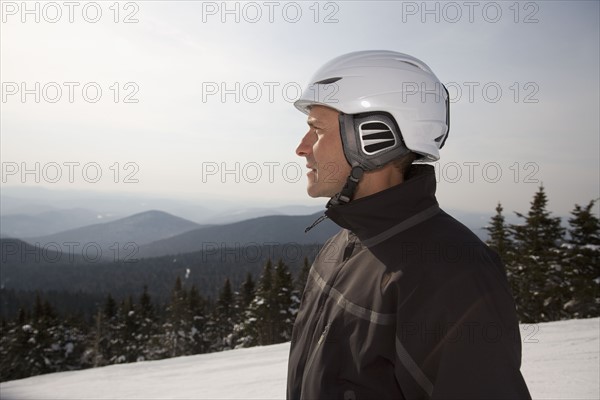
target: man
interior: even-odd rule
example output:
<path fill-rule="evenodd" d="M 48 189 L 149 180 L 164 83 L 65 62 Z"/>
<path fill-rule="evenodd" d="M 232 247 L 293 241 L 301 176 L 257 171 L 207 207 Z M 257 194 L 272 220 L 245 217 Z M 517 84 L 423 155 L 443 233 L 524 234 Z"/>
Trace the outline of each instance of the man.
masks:
<path fill-rule="evenodd" d="M 362 51 L 337 57 L 319 69 L 295 106 L 308 115 L 309 129 L 295 152 L 307 161 L 308 194 L 313 197 L 330 197 L 325 215 L 344 229 L 327 242 L 313 263 L 293 330 L 288 371 L 287 399 L 418 399 L 437 398 L 478 399 L 493 398 L 508 399 L 531 398 L 520 371 L 521 345 L 514 303 L 502 264 L 497 256 L 470 231 L 439 208 L 435 195 L 436 182 L 432 166 L 412 161 L 436 161 L 449 132 L 449 94 L 426 64 L 411 56 L 389 51 Z"/>

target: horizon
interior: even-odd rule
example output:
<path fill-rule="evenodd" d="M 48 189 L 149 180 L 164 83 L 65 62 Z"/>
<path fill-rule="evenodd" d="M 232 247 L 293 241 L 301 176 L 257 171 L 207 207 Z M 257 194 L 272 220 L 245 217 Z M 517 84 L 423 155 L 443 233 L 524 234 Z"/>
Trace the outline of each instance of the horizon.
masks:
<path fill-rule="evenodd" d="M 326 210 L 325 206 L 328 199 L 322 198 L 314 199 L 316 204 L 306 204 L 301 201 L 278 202 L 266 203 L 260 199 L 252 199 L 245 204 L 241 202 L 234 202 L 224 197 L 219 197 L 219 193 L 197 193 L 191 197 L 173 195 L 161 192 L 110 191 L 79 188 L 60 188 L 40 186 L 3 186 L 10 194 L 2 193 L 1 197 L 30 200 L 35 200 L 36 191 L 41 191 L 55 195 L 76 195 L 82 198 L 93 196 L 112 199 L 122 198 L 132 200 L 147 200 L 180 202 L 219 213 L 235 211 L 278 209 L 289 207 L 294 208 L 317 209 L 317 211 L 310 211 L 311 215 L 319 210 Z M 579 203 L 573 203 L 570 209 L 563 213 L 559 213 L 553 207 L 552 197 L 544 186 L 544 188 L 548 201 L 548 211 L 564 220 L 570 217 L 575 205 L 585 206 L 592 200 L 596 200 L 591 212 L 600 217 L 600 198 L 592 199 Z M 530 202 L 541 186 L 537 186 L 531 193 L 530 200 L 519 209 L 509 210 L 504 203 L 499 202 L 503 208 L 503 214 L 506 219 L 515 220 L 517 212 L 526 215 L 530 206 Z M 476 215 L 486 214 L 493 217 L 497 203 L 489 210 L 476 210 L 465 208 L 445 207 L 441 203 L 441 208 L 451 212 L 466 213 Z M 148 208 L 142 203 L 138 211 L 118 217 L 123 218 L 135 214 L 153 210 L 167 212 L 176 216 L 185 217 L 159 208 Z M 102 214 L 103 210 L 92 209 L 81 205 L 61 208 L 46 202 L 47 207 L 59 210 L 67 210 L 77 208 L 88 209 Z M 5 206 L 0 203 L 0 215 L 13 215 L 18 213 L 4 211 Z M 12 193 L 13 189 L 20 192 L 16 194 Z M 44 209 L 39 212 L 41 213 L 48 211 Z M 212 209 L 207 207 L 214 204 Z M 23 191 L 28 193 L 23 196 Z"/>

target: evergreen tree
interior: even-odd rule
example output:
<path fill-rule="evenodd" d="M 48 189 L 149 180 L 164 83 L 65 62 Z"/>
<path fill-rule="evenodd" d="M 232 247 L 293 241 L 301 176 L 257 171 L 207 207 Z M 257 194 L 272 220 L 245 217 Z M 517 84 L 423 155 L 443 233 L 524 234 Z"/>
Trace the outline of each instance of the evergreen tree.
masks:
<path fill-rule="evenodd" d="M 113 353 L 109 361 L 109 364 L 135 362 L 138 357 L 137 345 L 134 339 L 137 329 L 135 314 L 134 303 L 131 297 L 122 301 L 118 307 L 113 328 L 112 347 Z"/>
<path fill-rule="evenodd" d="M 137 328 L 135 334 L 135 340 L 137 344 L 138 352 L 137 360 L 152 360 L 162 358 L 163 352 L 161 340 L 158 336 L 159 331 L 154 307 L 146 285 L 145 285 L 137 307 L 135 327 Z"/>
<path fill-rule="evenodd" d="M 81 318 L 76 316 L 72 316 L 61 319 L 56 318 L 53 323 L 48 327 L 48 333 L 50 340 L 50 347 L 45 349 L 46 359 L 50 360 L 52 372 L 56 372 L 82 369 L 82 357 L 86 344 L 87 337 L 85 324 Z"/>
<path fill-rule="evenodd" d="M 235 317 L 232 335 L 232 345 L 235 347 L 243 347 L 242 343 L 244 342 L 244 336 L 247 330 L 245 325 L 250 306 L 256 294 L 255 285 L 252 275 L 248 272 L 245 281 L 241 284 L 238 292 L 236 292 L 235 299 Z"/>
<path fill-rule="evenodd" d="M 510 262 L 509 256 L 513 254 L 512 249 L 512 243 L 507 225 L 505 223 L 505 219 L 502 213 L 503 209 L 499 202 L 496 208 L 496 215 L 491 218 L 490 225 L 484 228 L 489 234 L 489 238 L 486 242 L 492 249 L 496 251 L 501 258 L 506 264 Z"/>
<path fill-rule="evenodd" d="M 111 295 L 112 294 L 108 294 L 104 307 L 104 315 L 107 319 L 111 319 L 115 317 L 117 312 L 117 304 L 116 302 Z"/>
<path fill-rule="evenodd" d="M 486 243 L 490 248 L 497 252 L 504 264 L 508 281 L 512 289 L 512 292 L 515 299 L 517 310 L 521 311 L 523 302 L 528 300 L 522 297 L 526 290 L 524 286 L 526 282 L 523 278 L 522 270 L 519 269 L 520 264 L 515 264 L 515 255 L 514 244 L 510 236 L 509 228 L 506 224 L 504 215 L 502 214 L 503 208 L 499 202 L 496 209 L 496 214 L 490 220 L 490 224 L 483 229 L 488 231 L 489 237 Z"/>
<path fill-rule="evenodd" d="M 235 326 L 234 333 L 237 338 L 236 347 L 250 347 L 260 345 L 272 344 L 273 338 L 273 334 L 271 326 L 273 318 L 273 298 L 272 294 L 273 280 L 272 261 L 269 259 L 265 265 L 257 287 L 255 296 L 247 308 L 244 319 L 241 323 Z"/>
<path fill-rule="evenodd" d="M 563 247 L 565 272 L 564 280 L 565 284 L 564 296 L 565 300 L 564 309 L 569 318 L 584 318 L 599 317 L 600 311 L 600 222 L 597 216 L 593 214 L 592 209 L 596 200 L 591 200 L 585 208 L 576 204 L 574 209 L 571 213 L 573 217 L 568 220 L 570 227 L 568 231 L 570 238 Z"/>
<path fill-rule="evenodd" d="M 273 284 L 271 294 L 273 304 L 272 313 L 273 319 L 271 323 L 272 334 L 273 338 L 271 344 L 279 343 L 291 340 L 292 328 L 299 304 L 299 300 L 297 296 L 293 291 L 293 282 L 292 277 L 285 263 L 280 259 L 275 268 L 273 275 Z"/>
<path fill-rule="evenodd" d="M 232 336 L 234 325 L 234 298 L 233 293 L 229 279 L 227 278 L 220 293 L 211 319 L 213 323 L 210 330 L 211 348 L 214 351 L 219 351 L 233 348 L 235 344 L 232 341 Z"/>
<path fill-rule="evenodd" d="M 551 217 L 551 213 L 547 209 L 548 200 L 542 185 L 535 194 L 529 211 L 527 215 L 516 212 L 517 217 L 524 219 L 524 225 L 510 225 L 509 230 L 513 237 L 515 245 L 515 254 L 514 263 L 511 267 L 511 275 L 513 283 L 513 291 L 517 305 L 517 309 L 522 322 L 536 322 L 558 320 L 562 314 L 563 302 L 561 294 L 563 281 L 562 274 L 560 246 L 564 230 L 561 226 L 561 220 L 557 217 Z"/>
<path fill-rule="evenodd" d="M 54 309 L 48 301 L 43 301 L 38 292 L 34 305 L 34 313 L 29 316 L 22 308 L 17 318 L 3 329 L 2 336 L 0 340 L 0 353 L 3 357 L 0 361 L 0 380 L 7 380 L 17 379 L 41 374 L 82 368 L 79 361 L 83 348 L 84 335 L 81 329 L 81 323 L 72 319 L 68 319 L 64 322 L 60 322 Z"/>
<path fill-rule="evenodd" d="M 274 343 L 276 332 L 274 328 L 274 321 L 276 317 L 277 310 L 273 294 L 273 270 L 271 260 L 269 259 L 266 264 L 261 279 L 257 295 L 255 299 L 256 303 L 256 313 L 258 317 L 257 324 L 257 337 L 259 345 L 268 345 Z"/>
<path fill-rule="evenodd" d="M 84 355 L 84 363 L 96 367 L 114 363 L 119 356 L 123 345 L 120 335 L 122 328 L 120 324 L 118 312 L 118 306 L 111 294 L 108 294 L 101 310 L 99 308 L 95 317 L 95 324 L 89 335 L 88 342 L 88 347 Z"/>
<path fill-rule="evenodd" d="M 26 311 L 20 307 L 17 319 L 9 323 L 0 340 L 1 353 L 2 357 L 0 360 L 0 381 L 19 379 L 39 373 L 39 369 L 26 365 L 24 360 L 30 360 L 31 349 L 35 344 L 35 332 L 30 323 L 30 317 L 26 315 Z"/>
<path fill-rule="evenodd" d="M 592 213 L 592 209 L 598 199 L 589 201 L 588 206 L 582 207 L 577 204 L 571 213 L 573 217 L 569 219 L 570 228 L 569 231 L 570 238 L 568 242 L 574 245 L 583 246 L 591 245 L 592 246 L 600 246 L 600 223 L 598 217 Z"/>
<path fill-rule="evenodd" d="M 49 303 L 43 301 L 37 292 L 34 306 L 33 317 L 27 325 L 22 328 L 28 337 L 27 341 L 28 345 L 23 355 L 25 364 L 29 364 L 31 370 L 30 375 L 36 375 L 53 372 L 53 360 L 48 357 L 52 346 L 52 335 L 51 331 L 56 320 L 56 316 Z"/>
<path fill-rule="evenodd" d="M 292 298 L 295 305 L 294 309 L 296 314 L 299 308 L 306 284 L 309 277 L 311 266 L 308 257 L 304 257 L 303 264 L 299 272 L 294 285 L 294 290 L 292 293 Z M 293 319 L 295 322 L 295 314 Z M 292 326 L 293 328 L 293 321 Z"/>
<path fill-rule="evenodd" d="M 206 326 L 207 322 L 206 311 L 206 301 L 200 294 L 196 286 L 194 285 L 190 288 L 189 299 L 189 311 L 192 318 L 191 324 L 192 324 L 190 332 L 190 354 L 199 354 L 208 352 L 210 348 L 210 342 L 206 335 Z"/>
<path fill-rule="evenodd" d="M 188 354 L 189 350 L 189 334 L 191 331 L 190 315 L 187 292 L 183 287 L 180 277 L 177 277 L 172 293 L 170 303 L 167 307 L 167 314 L 166 321 L 163 326 L 164 342 L 167 347 L 169 357 L 175 357 Z"/>
<path fill-rule="evenodd" d="M 238 305 L 241 313 L 249 306 L 255 295 L 255 284 L 253 280 L 252 275 L 248 272 L 246 276 L 246 280 L 242 284 L 240 288 Z"/>
<path fill-rule="evenodd" d="M 98 367 L 105 365 L 107 363 L 106 359 L 107 351 L 107 342 L 106 338 L 107 332 L 105 318 L 101 310 L 98 310 L 95 317 L 95 323 L 94 327 L 90 332 L 87 342 L 88 346 L 82 358 L 82 363 L 87 366 Z"/>

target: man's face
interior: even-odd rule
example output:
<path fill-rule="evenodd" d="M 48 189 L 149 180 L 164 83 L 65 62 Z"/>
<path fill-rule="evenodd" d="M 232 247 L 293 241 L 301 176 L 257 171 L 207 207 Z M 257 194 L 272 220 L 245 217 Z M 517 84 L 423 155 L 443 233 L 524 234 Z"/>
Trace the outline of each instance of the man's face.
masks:
<path fill-rule="evenodd" d="M 341 191 L 350 173 L 351 169 L 343 153 L 341 137 L 339 129 L 338 112 L 328 107 L 316 105 L 311 107 L 307 121 L 309 128 L 296 150 L 297 155 L 306 158 L 307 166 L 310 170 L 307 174 L 308 180 L 307 191 L 310 197 L 331 197 Z"/>

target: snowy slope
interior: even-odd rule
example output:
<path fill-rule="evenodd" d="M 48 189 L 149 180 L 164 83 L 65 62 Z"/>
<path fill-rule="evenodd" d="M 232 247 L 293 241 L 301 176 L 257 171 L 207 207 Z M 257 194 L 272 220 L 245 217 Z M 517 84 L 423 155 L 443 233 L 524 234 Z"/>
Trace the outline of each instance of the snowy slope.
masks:
<path fill-rule="evenodd" d="M 252 348 L 164 360 L 113 366 L 88 370 L 44 375 L 0 384 L 0 398 L 4 400 L 24 399 L 281 399 L 285 397 L 286 366 L 289 348 L 287 344 Z M 523 364 L 522 371 L 534 399 L 600 399 L 599 376 L 600 318 L 564 321 L 520 326 L 523 343 Z"/>

